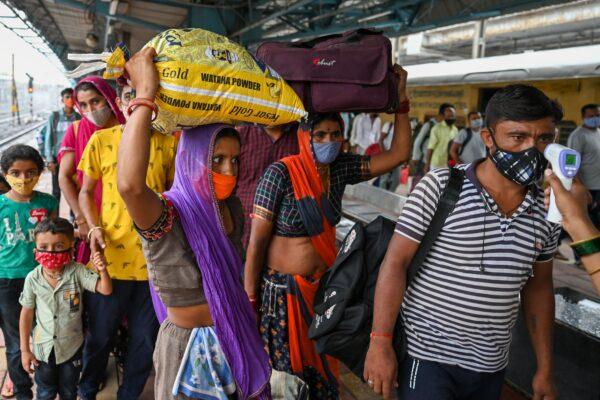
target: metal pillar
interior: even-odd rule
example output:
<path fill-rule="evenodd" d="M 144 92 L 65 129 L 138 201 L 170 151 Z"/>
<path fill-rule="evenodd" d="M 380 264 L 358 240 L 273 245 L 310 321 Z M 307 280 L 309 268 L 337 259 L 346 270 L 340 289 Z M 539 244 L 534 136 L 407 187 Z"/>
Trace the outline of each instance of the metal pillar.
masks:
<path fill-rule="evenodd" d="M 474 22 L 474 31 L 472 49 L 472 58 L 480 58 L 485 57 L 485 36 L 486 20 L 479 20 Z"/>
<path fill-rule="evenodd" d="M 12 115 L 13 117 L 17 116 L 17 121 L 20 126 L 21 123 L 20 116 L 17 97 L 17 88 L 15 79 L 14 62 L 14 54 L 12 54 L 12 103 L 11 107 Z"/>
<path fill-rule="evenodd" d="M 29 101 L 30 117 L 30 121 L 33 121 L 33 79 L 34 79 L 30 74 L 26 73 L 26 74 L 29 79 L 28 87 Z"/>

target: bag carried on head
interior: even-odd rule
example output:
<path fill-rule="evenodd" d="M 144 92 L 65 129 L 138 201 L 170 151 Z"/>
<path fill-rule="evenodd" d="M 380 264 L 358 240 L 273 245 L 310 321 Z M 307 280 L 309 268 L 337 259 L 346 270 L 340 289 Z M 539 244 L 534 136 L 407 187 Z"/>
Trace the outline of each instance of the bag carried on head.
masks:
<path fill-rule="evenodd" d="M 265 42 L 257 48 L 257 57 L 275 69 L 291 85 L 303 102 L 308 112 L 395 112 L 399 107 L 397 87 L 398 79 L 393 70 L 390 40 L 378 31 L 359 29 L 341 34 L 326 36 L 309 41 L 289 43 L 275 42 Z"/>
<path fill-rule="evenodd" d="M 342 362 L 356 375 L 362 379 L 372 326 L 375 290 L 380 266 L 395 228 L 395 222 L 380 216 L 364 227 L 359 223 L 355 224 L 342 243 L 337 257 L 332 267 L 322 276 L 314 302 L 315 315 L 309 330 L 309 337 L 316 342 L 317 352 L 337 358 Z M 437 209 L 429 227 L 408 269 L 407 287 L 414 278 L 458 199 L 463 184 L 464 172 L 460 170 L 451 168 L 449 181 L 439 200 Z M 399 361 L 404 359 L 406 352 L 406 339 L 401 316 L 398 317 L 394 331 L 393 345 Z"/>
<path fill-rule="evenodd" d="M 152 127 L 165 135 L 184 128 L 215 123 L 227 123 L 246 122 L 270 125 L 280 125 L 299 120 L 306 114 L 299 98 L 275 70 L 259 61 L 243 47 L 223 36 L 205 30 L 188 28 L 166 30 L 149 41 L 145 47 L 153 47 L 157 54 L 154 60 L 159 77 L 159 89 L 155 99 L 160 111 Z M 104 79 L 124 79 L 124 66 L 129 54 L 124 46 L 119 46 L 114 52 L 95 55 L 69 55 L 69 59 L 81 61 L 102 60 L 83 64 L 67 76 L 74 77 L 105 67 Z"/>

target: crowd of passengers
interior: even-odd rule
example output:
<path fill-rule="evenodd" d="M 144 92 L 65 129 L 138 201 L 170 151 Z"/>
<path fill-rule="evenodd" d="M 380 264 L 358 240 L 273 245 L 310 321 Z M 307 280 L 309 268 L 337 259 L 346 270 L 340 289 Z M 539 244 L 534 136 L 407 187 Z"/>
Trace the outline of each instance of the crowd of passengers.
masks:
<path fill-rule="evenodd" d="M 114 90 L 104 79 L 91 75 L 61 93 L 63 107 L 50 115 L 40 151 L 22 143 L 4 150 L 0 162 L 5 193 L 0 196 L 0 326 L 4 335 L 9 378 L 2 389 L 6 398 L 33 399 L 31 373 L 36 381 L 36 399 L 94 400 L 106 382 L 109 356 L 123 342 L 122 377 L 116 399 L 139 399 L 153 369 L 155 399 L 241 399 L 296 398 L 305 389 L 312 400 L 340 399 L 340 362 L 319 353 L 307 334 L 319 280 L 337 258 L 335 227 L 341 218 L 344 187 L 388 174 L 411 160 L 413 144 L 405 71 L 396 65 L 400 108 L 387 128 L 387 143 L 374 154 L 344 146 L 350 128 L 339 113 L 311 114 L 299 123 L 277 126 L 215 124 L 190 128 L 171 136 L 151 129 L 158 83 L 152 49 L 142 50 L 125 65 L 130 81 Z M 536 399 L 554 399 L 552 347 L 553 304 L 552 264 L 562 226 L 545 221 L 548 192 L 540 186 L 547 165 L 543 148 L 556 140 L 556 127 L 563 115 L 560 105 L 533 86 L 518 84 L 504 87 L 491 98 L 484 113 L 468 114 L 478 157 L 465 152 L 466 164 L 459 157 L 461 141 L 456 141 L 455 110 L 449 105 L 442 107 L 421 167 L 422 176 L 406 201 L 380 271 L 375 298 L 373 325 L 363 378 L 372 389 L 387 399 L 397 390 L 401 399 L 499 399 L 508 360 L 511 331 L 521 304 L 537 360 L 537 371 L 531 382 Z M 430 223 L 449 177 L 448 146 L 454 141 L 450 156 L 465 176 L 459 199 L 414 281 L 406 288 L 406 271 Z M 550 172 L 545 178 L 555 190 L 567 232 L 577 241 L 598 237 L 587 215 L 587 192 L 579 181 L 569 193 Z M 600 114 L 597 106 L 585 108 L 587 131 L 577 135 L 577 141 L 595 144 L 596 158 L 600 157 Z M 398 318 L 402 318 L 408 340 L 408 357 L 397 361 L 391 337 Z M 52 173 L 52 195 L 34 189 L 45 169 Z M 595 280 L 598 264 L 597 254 L 581 258 Z M 58 211 L 61 196 L 68 206 Z"/>

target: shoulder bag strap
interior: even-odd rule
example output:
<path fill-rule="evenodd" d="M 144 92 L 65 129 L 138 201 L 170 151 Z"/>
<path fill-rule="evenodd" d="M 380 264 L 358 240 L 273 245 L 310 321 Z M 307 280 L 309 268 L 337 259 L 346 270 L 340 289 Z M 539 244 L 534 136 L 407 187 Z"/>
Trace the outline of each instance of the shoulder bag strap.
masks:
<path fill-rule="evenodd" d="M 414 278 L 427 256 L 433 244 L 441 231 L 448 216 L 454 208 L 459 198 L 461 192 L 464 179 L 464 171 L 454 168 L 450 168 L 450 175 L 449 180 L 439 200 L 437 209 L 415 255 L 412 260 L 408 270 L 407 283 L 407 287 Z"/>
<path fill-rule="evenodd" d="M 460 156 L 463 152 L 467 144 L 468 144 L 472 137 L 473 133 L 471 129 L 472 128 L 467 128 L 466 131 L 467 135 L 464 142 L 463 143 L 459 152 L 459 154 Z"/>

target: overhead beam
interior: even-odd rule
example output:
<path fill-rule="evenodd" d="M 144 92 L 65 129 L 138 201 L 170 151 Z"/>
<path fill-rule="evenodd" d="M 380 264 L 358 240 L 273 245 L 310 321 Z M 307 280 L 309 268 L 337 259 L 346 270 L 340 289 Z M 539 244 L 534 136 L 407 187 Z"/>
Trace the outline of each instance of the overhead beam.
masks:
<path fill-rule="evenodd" d="M 333 26 L 323 29 L 302 32 L 281 36 L 270 36 L 262 40 L 289 41 L 339 33 L 360 28 L 369 28 L 374 29 L 389 30 L 390 35 L 397 36 L 408 34 L 479 19 L 528 10 L 553 4 L 563 3 L 565 1 L 557 0 L 514 0 L 509 3 L 499 7 L 492 7 L 475 12 L 462 15 L 448 16 L 435 20 L 419 24 L 408 24 L 403 21 L 391 19 L 377 22 L 360 24 L 355 22 Z M 400 1 L 398 3 L 407 3 L 416 5 L 420 2 L 416 0 Z M 249 44 L 260 42 L 262 39 L 256 39 Z M 412 15 L 412 20 L 417 15 Z"/>
<path fill-rule="evenodd" d="M 262 25 L 267 22 L 285 15 L 292 11 L 305 6 L 315 1 L 316 0 L 300 0 L 296 2 L 259 20 L 251 23 L 247 25 L 243 28 L 231 34 L 232 37 L 236 37 L 241 35 L 249 31 Z"/>
<path fill-rule="evenodd" d="M 406 9 L 407 11 L 411 11 L 417 6 L 422 4 L 423 0 L 392 0 L 370 8 L 365 8 L 365 4 L 361 3 L 356 3 L 352 5 L 338 8 L 333 10 L 314 15 L 309 16 L 307 20 L 302 20 L 299 22 L 308 22 L 309 24 L 326 19 L 331 19 L 341 15 L 347 15 L 351 17 L 346 21 L 341 22 L 349 25 L 350 21 L 362 26 L 362 22 L 357 22 L 363 18 L 367 18 L 379 13 L 391 11 L 396 11 L 399 9 Z M 320 35 L 322 31 L 313 29 L 312 32 L 320 32 L 316 36 Z M 343 32 L 342 30 L 335 33 Z M 301 32 L 309 32 L 304 30 Z M 279 27 L 282 25 L 276 25 Z"/>
<path fill-rule="evenodd" d="M 192 3 L 186 0 L 141 0 L 148 3 L 164 5 L 173 7 L 177 7 L 187 9 L 195 8 L 210 9 L 226 9 L 241 8 L 245 6 L 239 5 L 241 6 L 226 5 L 220 6 L 216 5 L 196 3 Z"/>
<path fill-rule="evenodd" d="M 274 36 L 261 39 L 264 40 L 289 41 L 320 36 L 342 33 L 351 30 L 360 28 L 383 29 L 387 29 L 393 27 L 401 26 L 403 22 L 391 21 L 386 21 L 370 24 L 363 24 L 363 25 L 354 23 L 342 25 L 338 25 L 328 28 L 315 31 L 310 31 L 282 36 Z M 260 40 L 255 41 L 259 42 Z"/>
<path fill-rule="evenodd" d="M 142 19 L 122 14 L 117 14 L 111 15 L 109 11 L 109 4 L 96 0 L 94 3 L 95 8 L 94 9 L 97 14 L 132 25 L 138 26 L 155 31 L 162 31 L 171 28 Z M 76 0 L 48 0 L 51 2 L 62 5 L 67 7 L 85 11 L 89 9 L 89 6 Z"/>

